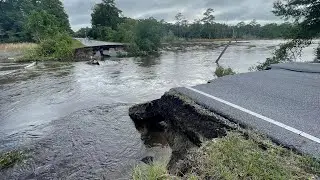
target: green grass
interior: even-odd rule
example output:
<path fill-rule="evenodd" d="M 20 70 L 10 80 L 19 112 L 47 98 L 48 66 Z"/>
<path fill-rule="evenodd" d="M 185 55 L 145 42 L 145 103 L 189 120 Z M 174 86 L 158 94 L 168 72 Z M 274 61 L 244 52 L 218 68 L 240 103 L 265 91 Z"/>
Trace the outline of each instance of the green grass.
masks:
<path fill-rule="evenodd" d="M 276 180 L 299 179 L 309 179 L 315 176 L 312 174 L 317 172 L 315 171 L 309 171 L 306 167 L 314 166 L 311 164 L 306 164 L 306 158 L 298 155 L 286 149 L 274 145 L 269 141 L 257 136 L 252 136 L 247 139 L 237 133 L 230 133 L 227 137 L 217 140 L 217 142 L 210 142 L 205 146 L 201 155 L 197 161 L 200 165 L 199 173 L 201 178 L 207 176 L 219 179 L 233 180 L 236 179 L 272 179 Z"/>
<path fill-rule="evenodd" d="M 14 166 L 15 164 L 19 163 L 24 159 L 24 155 L 22 151 L 10 151 L 12 152 L 8 152 L 6 153 L 0 154 L 0 170 L 3 169 L 10 168 Z"/>
<path fill-rule="evenodd" d="M 189 160 L 191 162 L 192 166 L 187 174 L 180 179 L 212 179 L 235 180 L 243 180 L 247 179 L 258 180 L 262 180 L 266 179 L 273 180 L 283 180 L 316 179 L 320 173 L 320 165 L 319 161 L 306 156 L 302 156 L 284 148 L 275 145 L 270 141 L 263 137 L 253 133 L 245 136 L 242 134 L 235 132 L 231 132 L 225 137 L 208 142 L 195 153 L 191 154 Z M 157 167 L 150 166 L 144 171 L 140 171 L 140 174 L 134 176 L 134 180 L 148 179 L 150 170 L 153 178 L 155 173 L 159 176 L 168 174 L 163 166 Z M 167 179 L 171 179 L 175 176 L 167 176 Z"/>
<path fill-rule="evenodd" d="M 80 48 L 85 46 L 79 41 L 75 39 L 72 39 L 72 49 L 75 49 Z"/>
<path fill-rule="evenodd" d="M 138 166 L 134 169 L 133 174 L 132 176 L 133 180 L 165 180 L 173 178 L 173 177 L 169 175 L 166 169 L 166 165 L 162 163 L 155 163 L 152 165 L 142 165 Z"/>

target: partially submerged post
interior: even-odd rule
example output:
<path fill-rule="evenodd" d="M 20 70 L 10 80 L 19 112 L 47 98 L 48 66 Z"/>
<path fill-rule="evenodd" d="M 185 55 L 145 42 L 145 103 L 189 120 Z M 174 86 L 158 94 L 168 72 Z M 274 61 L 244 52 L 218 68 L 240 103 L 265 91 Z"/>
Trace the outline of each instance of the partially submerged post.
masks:
<path fill-rule="evenodd" d="M 235 30 L 233 28 L 233 35 L 232 40 L 231 38 L 227 45 L 222 52 L 218 58 L 215 62 L 219 67 L 219 61 L 226 51 L 231 44 L 233 39 L 237 42 Z"/>
<path fill-rule="evenodd" d="M 222 52 L 218 58 L 215 62 L 215 63 L 219 65 L 219 61 L 230 45 L 232 41 L 233 40 L 230 40 L 227 45 Z"/>

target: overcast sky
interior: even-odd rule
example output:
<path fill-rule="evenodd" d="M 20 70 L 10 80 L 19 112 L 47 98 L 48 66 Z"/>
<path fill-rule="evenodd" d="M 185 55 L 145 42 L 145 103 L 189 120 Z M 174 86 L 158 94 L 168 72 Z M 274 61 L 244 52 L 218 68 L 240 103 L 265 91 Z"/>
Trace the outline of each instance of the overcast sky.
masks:
<path fill-rule="evenodd" d="M 215 11 L 216 20 L 220 22 L 233 23 L 240 21 L 244 21 L 248 22 L 255 18 L 259 23 L 275 22 L 279 21 L 279 18 L 274 16 L 271 11 L 275 0 L 116 0 L 117 7 L 123 11 L 123 15 L 132 18 L 141 18 L 154 17 L 160 20 L 163 19 L 169 22 L 174 21 L 174 16 L 180 11 L 186 18 L 191 21 L 195 19 L 199 19 L 203 13 L 207 8 L 213 8 Z M 69 16 L 71 25 L 74 30 L 77 30 L 82 27 L 90 26 L 90 16 L 93 6 L 101 0 L 63 0 L 65 8 Z"/>

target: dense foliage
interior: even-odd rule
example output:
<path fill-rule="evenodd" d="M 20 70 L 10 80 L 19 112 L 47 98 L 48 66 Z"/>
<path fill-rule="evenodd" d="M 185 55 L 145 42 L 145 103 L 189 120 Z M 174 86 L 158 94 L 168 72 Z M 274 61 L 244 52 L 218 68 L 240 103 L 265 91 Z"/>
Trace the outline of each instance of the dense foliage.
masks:
<path fill-rule="evenodd" d="M 41 60 L 71 60 L 73 55 L 73 46 L 74 40 L 66 33 L 58 33 L 48 38 L 43 39 L 39 42 L 38 46 L 28 51 L 27 52 L 22 60 L 26 61 Z"/>
<path fill-rule="evenodd" d="M 299 26 L 299 28 L 294 35 L 295 35 L 294 39 L 311 39 L 315 37 L 319 34 L 320 26 L 320 21 L 319 17 L 320 13 L 320 1 L 318 0 L 287 0 L 285 1 L 277 1 L 274 5 L 274 9 L 276 10 L 272 11 L 278 16 L 280 16 L 286 19 L 291 19 L 295 21 Z"/>
<path fill-rule="evenodd" d="M 134 40 L 135 43 L 139 49 L 141 51 L 149 53 L 153 53 L 158 51 L 158 49 L 161 45 L 161 37 L 163 36 L 163 32 L 161 28 L 161 24 L 156 20 L 152 18 L 148 18 L 150 19 L 139 20 L 136 27 L 136 36 Z"/>
<path fill-rule="evenodd" d="M 43 10 L 39 11 L 34 11 L 28 16 L 26 21 L 25 24 L 25 31 L 29 34 L 30 34 L 34 41 L 39 42 L 40 42 L 48 37 L 52 37 L 53 36 L 58 32 L 60 32 L 64 30 L 60 27 L 58 19 L 53 15 Z"/>
<path fill-rule="evenodd" d="M 65 12 L 62 2 L 59 0 L 7 0 L 5 1 L 0 1 L 0 8 L 1 12 L 0 21 L 0 42 L 16 42 L 23 41 L 36 42 L 38 45 L 28 50 L 25 55 L 21 60 L 62 60 L 71 59 L 74 50 L 72 49 L 74 42 L 70 35 L 72 31 L 69 23 L 68 16 Z"/>
<path fill-rule="evenodd" d="M 57 22 L 59 28 L 69 33 L 72 32 L 69 22 L 68 17 L 64 10 L 62 2 L 59 0 L 4 0 L 0 0 L 0 42 L 8 42 L 31 41 L 33 37 L 30 33 L 30 29 L 24 27 L 29 25 L 27 25 L 29 16 L 41 15 L 45 15 L 41 12 L 45 12 L 51 16 L 55 17 L 58 21 Z M 34 12 L 38 12 L 39 14 L 35 14 Z"/>

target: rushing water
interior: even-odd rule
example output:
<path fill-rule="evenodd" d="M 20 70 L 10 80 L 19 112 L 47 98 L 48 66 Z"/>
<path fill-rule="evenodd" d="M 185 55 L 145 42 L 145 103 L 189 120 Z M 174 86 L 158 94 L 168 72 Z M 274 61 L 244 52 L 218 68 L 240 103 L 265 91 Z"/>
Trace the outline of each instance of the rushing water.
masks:
<path fill-rule="evenodd" d="M 73 63 L 41 63 L 33 68 L 16 70 L 19 64 L 1 64 L 0 83 L 0 152 L 18 148 L 28 148 L 32 154 L 22 166 L 6 171 L 0 178 L 15 178 L 26 179 L 30 178 L 47 179 L 81 179 L 85 178 L 110 179 L 125 179 L 129 177 L 133 166 L 139 163 L 142 158 L 150 155 L 161 158 L 170 151 L 165 145 L 161 138 L 152 142 L 160 145 L 151 149 L 141 136 L 128 116 L 128 108 L 135 103 L 141 103 L 158 98 L 171 88 L 179 86 L 189 86 L 204 83 L 214 78 L 215 61 L 223 47 L 216 49 L 207 49 L 189 50 L 181 52 L 164 52 L 159 58 L 115 58 L 105 59 L 100 66 L 94 66 L 88 65 L 83 62 Z M 231 67 L 240 73 L 247 72 L 249 67 L 264 60 L 271 55 L 273 48 L 281 41 L 255 41 L 235 46 L 231 46 L 221 60 L 221 65 Z M 313 46 L 304 51 L 303 60 L 310 62 L 313 58 Z"/>

